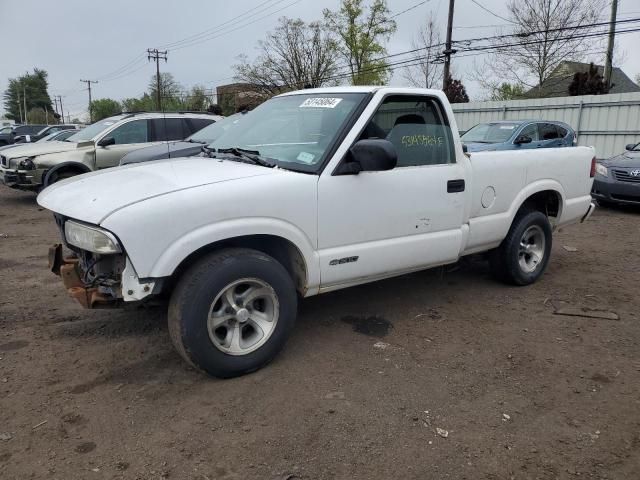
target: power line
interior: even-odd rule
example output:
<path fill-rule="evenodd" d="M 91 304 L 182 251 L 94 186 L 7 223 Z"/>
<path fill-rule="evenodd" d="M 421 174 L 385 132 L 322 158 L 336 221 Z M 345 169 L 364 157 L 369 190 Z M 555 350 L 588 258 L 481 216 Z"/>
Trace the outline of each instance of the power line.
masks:
<path fill-rule="evenodd" d="M 455 43 L 466 43 L 468 47 L 458 47 L 464 50 L 456 50 L 456 52 L 463 51 L 471 51 L 475 49 L 469 45 L 474 42 L 492 40 L 502 40 L 508 38 L 523 38 L 548 31 L 554 31 L 575 30 L 589 28 L 596 26 L 600 26 L 609 25 L 609 21 L 589 24 L 546 30 L 533 31 L 524 36 L 520 34 L 507 34 L 473 38 L 452 42 Z M 446 45 L 445 43 L 434 44 L 427 48 L 422 47 L 374 58 L 370 62 L 376 62 L 392 58 L 442 47 Z M 540 43 L 544 43 L 545 40 L 537 40 L 525 43 L 521 42 L 496 46 L 482 46 L 485 50 L 487 47 L 498 49 L 505 47 Z M 345 66 L 340 71 L 346 72 L 329 77 L 332 79 L 348 78 L 351 74 L 347 71 L 350 68 Z M 396 65 L 413 61 L 417 59 L 426 59 L 428 56 L 419 56 L 386 65 Z M 639 22 L 640 18 L 621 20 L 616 23 Z M 573 37 L 556 37 L 554 40 L 560 41 L 575 38 L 582 38 L 579 36 Z M 599 32 L 595 36 L 603 35 L 606 33 Z M 379 69 L 384 69 L 384 66 L 380 66 Z M 442 61 L 442 56 L 440 56 L 440 61 Z"/>
<path fill-rule="evenodd" d="M 230 25 L 222 30 L 225 30 L 230 27 L 235 27 L 221 33 L 213 32 L 202 37 L 202 38 L 191 41 L 169 48 L 172 51 L 188 48 L 211 40 L 216 39 L 256 23 L 274 15 L 301 2 L 303 0 L 296 0 L 277 10 L 271 12 L 252 21 L 245 23 L 240 23 L 236 25 L 238 26 Z"/>
<path fill-rule="evenodd" d="M 400 68 L 415 66 L 423 64 L 428 57 L 426 56 L 417 56 L 412 58 L 398 61 L 385 65 L 374 66 L 370 68 L 362 70 L 361 73 L 371 73 L 379 71 L 389 70 L 393 71 Z M 521 46 L 545 43 L 545 40 L 534 40 L 526 42 L 519 42 L 501 45 L 489 45 L 474 47 L 470 47 L 460 51 L 463 52 L 481 52 L 485 53 L 491 50 L 500 50 L 515 46 Z M 559 41 L 577 38 L 588 38 L 607 35 L 608 31 L 584 34 L 577 36 L 555 38 Z M 350 77 L 350 73 L 331 75 L 325 79 L 327 81 L 338 80 Z M 619 34 L 632 33 L 640 31 L 640 27 L 618 31 Z M 440 63 L 443 58 L 436 58 L 433 63 Z M 399 56 L 408 52 L 394 54 Z M 495 36 L 496 40 L 504 36 Z"/>
<path fill-rule="evenodd" d="M 257 6 L 246 11 L 222 23 L 213 26 L 205 30 L 176 41 L 160 45 L 161 48 L 171 48 L 184 43 L 188 43 L 216 32 L 222 27 L 228 28 L 229 24 L 234 24 L 238 20 L 241 22 L 285 1 L 286 0 L 277 0 L 275 4 L 270 5 L 263 7 L 275 0 L 266 0 Z M 250 14 L 248 17 L 245 15 Z"/>
<path fill-rule="evenodd" d="M 479 7 L 492 15 L 509 23 L 513 23 L 512 21 L 495 13 L 487 8 L 481 4 L 476 0 L 470 0 Z"/>
<path fill-rule="evenodd" d="M 403 14 L 413 10 L 429 2 L 431 0 L 425 0 L 423 1 L 418 3 L 404 10 L 389 17 L 389 19 L 393 19 Z"/>

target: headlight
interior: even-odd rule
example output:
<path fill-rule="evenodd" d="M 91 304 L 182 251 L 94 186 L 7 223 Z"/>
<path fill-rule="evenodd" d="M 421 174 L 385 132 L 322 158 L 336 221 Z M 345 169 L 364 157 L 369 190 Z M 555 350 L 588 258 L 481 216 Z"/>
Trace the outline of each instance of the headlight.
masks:
<path fill-rule="evenodd" d="M 24 157 L 17 157 L 9 160 L 9 164 L 11 168 L 20 168 L 20 164 L 25 161 L 29 159 L 31 157 L 22 156 Z"/>
<path fill-rule="evenodd" d="M 596 165 L 596 172 L 601 175 L 605 177 L 608 177 L 608 170 L 606 166 L 598 163 Z"/>
<path fill-rule="evenodd" d="M 28 157 L 28 158 L 21 160 L 18 164 L 18 168 L 22 170 L 33 170 L 35 169 L 35 165 L 33 161 L 33 157 Z"/>
<path fill-rule="evenodd" d="M 92 227 L 71 221 L 65 221 L 65 236 L 68 243 L 81 249 L 100 254 L 109 254 L 120 253 L 122 250 L 116 239 L 111 233 L 96 227 Z"/>

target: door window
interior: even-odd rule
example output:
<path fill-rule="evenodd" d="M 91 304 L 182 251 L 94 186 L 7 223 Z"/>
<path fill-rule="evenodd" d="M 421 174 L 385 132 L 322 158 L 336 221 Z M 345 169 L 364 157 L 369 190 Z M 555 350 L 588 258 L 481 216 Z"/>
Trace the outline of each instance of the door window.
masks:
<path fill-rule="evenodd" d="M 389 96 L 382 104 L 362 134 L 360 138 L 386 138 L 394 145 L 398 154 L 398 160 L 397 167 L 418 166 L 455 163 L 455 153 L 452 134 L 439 105 L 436 100 L 423 97 L 397 96 Z"/>
<path fill-rule="evenodd" d="M 153 134 L 154 141 L 166 141 L 181 140 L 185 138 L 189 135 L 189 131 L 184 124 L 184 120 L 179 118 L 160 118 L 151 120 L 153 126 L 154 136 Z"/>
<path fill-rule="evenodd" d="M 568 130 L 560 126 L 557 126 L 557 127 L 559 138 L 564 138 L 567 136 L 568 132 Z"/>
<path fill-rule="evenodd" d="M 211 124 L 216 122 L 212 119 L 190 118 L 192 119 L 185 119 L 189 127 L 189 135 L 199 131 Z"/>
<path fill-rule="evenodd" d="M 557 139 L 559 138 L 557 126 L 553 124 L 541 123 L 539 126 L 539 132 L 540 140 L 544 141 Z"/>
<path fill-rule="evenodd" d="M 531 138 L 532 142 L 536 142 L 539 141 L 538 130 L 538 128 L 536 124 L 531 124 L 529 125 L 528 125 L 521 131 L 520 136 L 526 136 L 530 138 Z"/>
<path fill-rule="evenodd" d="M 109 137 L 113 137 L 115 141 L 115 144 L 125 144 L 144 143 L 148 142 L 148 129 L 147 120 L 135 120 L 126 123 L 118 127 L 107 135 Z"/>

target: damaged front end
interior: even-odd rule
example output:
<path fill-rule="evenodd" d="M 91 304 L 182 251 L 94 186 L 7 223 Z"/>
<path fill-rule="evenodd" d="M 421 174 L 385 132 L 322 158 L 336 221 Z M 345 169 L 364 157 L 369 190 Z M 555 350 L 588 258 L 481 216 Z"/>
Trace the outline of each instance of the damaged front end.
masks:
<path fill-rule="evenodd" d="M 155 281 L 143 282 L 139 280 L 134 269 L 115 236 L 105 230 L 56 215 L 56 222 L 60 229 L 66 246 L 72 253 L 66 256 L 62 244 L 57 244 L 49 249 L 49 267 L 53 273 L 60 276 L 69 295 L 86 308 L 98 308 L 117 307 L 123 302 L 132 302 L 141 300 L 155 293 L 157 285 Z"/>
<path fill-rule="evenodd" d="M 116 307 L 122 298 L 121 287 L 121 277 L 125 262 L 122 255 L 112 255 L 101 258 L 91 258 L 97 255 L 85 252 L 80 256 L 64 256 L 62 244 L 57 244 L 49 249 L 49 266 L 52 272 L 61 277 L 68 294 L 86 308 L 95 308 Z"/>

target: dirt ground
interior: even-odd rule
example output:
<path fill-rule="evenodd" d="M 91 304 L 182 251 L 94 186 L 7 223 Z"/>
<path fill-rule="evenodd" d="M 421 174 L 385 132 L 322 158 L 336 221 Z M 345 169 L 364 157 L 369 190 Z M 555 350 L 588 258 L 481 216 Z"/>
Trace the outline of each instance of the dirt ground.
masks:
<path fill-rule="evenodd" d="M 524 288 L 507 287 L 491 280 L 484 262 L 472 261 L 303 300 L 296 329 L 284 351 L 270 366 L 250 376 L 224 381 L 207 378 L 187 367 L 171 347 L 163 308 L 99 311 L 84 311 L 66 295 L 58 278 L 46 270 L 47 247 L 59 240 L 51 215 L 37 206 L 34 195 L 0 189 L 0 479 L 391 479 L 640 479 L 640 257 L 638 253 L 640 211 L 599 209 L 587 224 L 568 227 L 555 235 L 551 266 L 539 284 Z M 555 309 L 585 308 L 617 313 L 619 320 L 557 315 Z"/>

